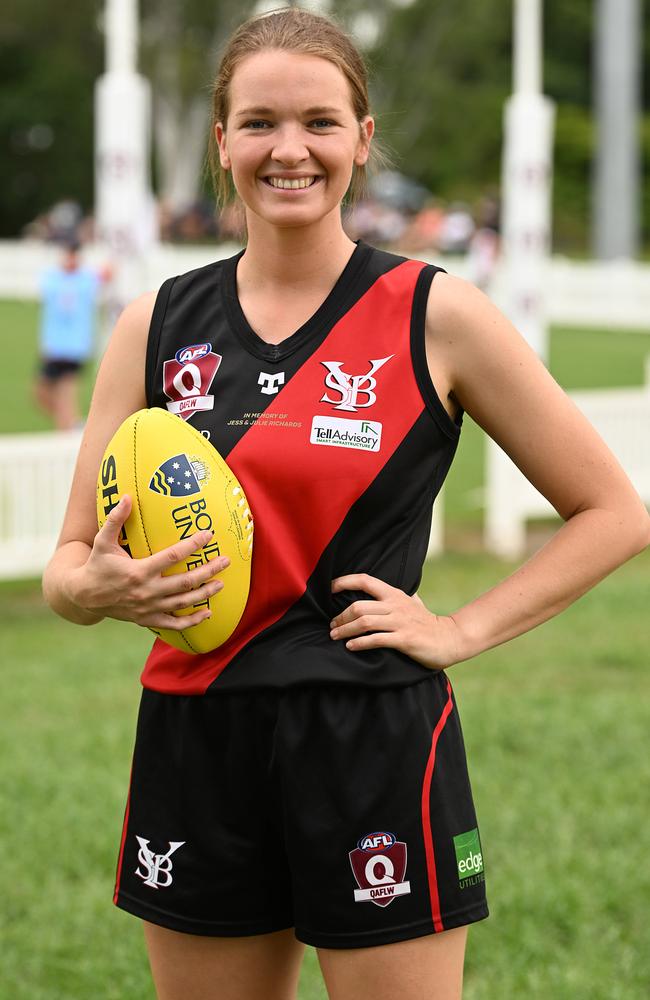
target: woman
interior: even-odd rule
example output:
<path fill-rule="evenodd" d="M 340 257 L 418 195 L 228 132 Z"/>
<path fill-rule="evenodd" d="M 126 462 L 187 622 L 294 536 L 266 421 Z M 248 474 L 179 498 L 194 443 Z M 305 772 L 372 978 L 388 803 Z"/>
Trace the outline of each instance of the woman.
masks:
<path fill-rule="evenodd" d="M 147 661 L 130 791 L 119 859 L 115 902 L 143 919 L 157 994 L 164 999 L 270 1000 L 294 996 L 305 941 L 316 946 L 330 998 L 459 998 L 467 927 L 487 915 L 483 857 L 453 693 L 445 670 L 552 617 L 649 542 L 650 518 L 618 463 L 513 327 L 475 287 L 443 271 L 350 241 L 341 226 L 341 199 L 364 172 L 373 136 L 363 64 L 351 42 L 328 20 L 294 8 L 247 22 L 230 38 L 214 88 L 213 129 L 215 168 L 222 192 L 229 174 L 245 209 L 248 243 L 240 255 L 166 281 L 157 295 L 142 295 L 120 317 L 99 374 L 60 544 L 45 574 L 45 593 L 53 608 L 71 621 L 89 625 L 108 615 L 154 628 L 189 626 L 172 611 L 196 606 L 229 582 L 225 561 L 177 577 L 162 577 L 161 569 L 209 541 L 204 532 L 150 558 L 132 562 L 117 543 L 132 501 L 125 496 L 97 534 L 94 509 L 95 478 L 105 444 L 124 417 L 144 405 L 168 406 L 209 436 L 240 477 L 257 520 L 248 633 L 209 655 L 189 657 L 157 641 Z M 431 613 L 416 596 L 434 500 L 454 455 L 464 409 L 499 443 L 566 520 L 555 536 L 516 573 L 450 616 Z"/>

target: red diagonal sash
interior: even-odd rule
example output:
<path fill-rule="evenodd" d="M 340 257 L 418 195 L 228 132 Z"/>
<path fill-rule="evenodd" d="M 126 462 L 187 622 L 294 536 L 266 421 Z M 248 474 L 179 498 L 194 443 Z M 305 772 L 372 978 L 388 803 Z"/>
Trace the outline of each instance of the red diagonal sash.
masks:
<path fill-rule="evenodd" d="M 423 263 L 408 260 L 378 279 L 344 316 L 228 455 L 227 461 L 244 487 L 255 522 L 254 547 L 250 596 L 243 617 L 229 641 L 210 653 L 198 655 L 185 654 L 156 639 L 142 676 L 144 686 L 171 693 L 202 694 L 236 654 L 257 635 L 280 619 L 300 597 L 322 554 L 357 499 L 364 493 L 396 450 L 424 408 L 411 365 L 410 326 L 414 287 Z M 381 446 L 378 452 L 310 443 L 313 416 L 381 423 Z M 322 362 L 340 363 L 340 370 L 353 378 L 370 372 L 373 361 L 389 358 L 376 372 L 375 401 L 369 406 L 362 405 L 370 399 L 361 380 L 354 410 L 337 408 L 345 394 L 332 387 L 337 384 L 334 375 L 325 383 L 330 368 Z"/>

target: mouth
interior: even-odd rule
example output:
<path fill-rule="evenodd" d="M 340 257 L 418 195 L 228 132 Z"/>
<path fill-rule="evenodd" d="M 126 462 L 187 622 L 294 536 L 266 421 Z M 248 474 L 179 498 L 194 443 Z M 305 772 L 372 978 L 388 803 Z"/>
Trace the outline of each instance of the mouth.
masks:
<path fill-rule="evenodd" d="M 310 189 L 315 186 L 323 180 L 322 175 L 312 175 L 314 176 L 295 177 L 291 178 L 287 177 L 268 176 L 263 178 L 263 181 L 266 185 L 283 194 L 290 194 L 295 195 Z"/>

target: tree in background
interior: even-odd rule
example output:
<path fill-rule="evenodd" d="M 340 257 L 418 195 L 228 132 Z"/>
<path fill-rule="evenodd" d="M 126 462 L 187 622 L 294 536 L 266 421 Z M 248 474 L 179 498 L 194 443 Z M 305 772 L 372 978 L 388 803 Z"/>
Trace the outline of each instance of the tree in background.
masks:
<path fill-rule="evenodd" d="M 97 1 L 66 5 L 64 10 L 54 3 L 40 0 L 4 0 L 0 29 L 0 132 L 3 136 L 3 155 L 0 159 L 0 236 L 17 235 L 26 223 L 61 199 L 73 197 L 87 207 L 91 205 L 93 194 L 93 85 L 103 66 L 103 40 L 97 24 L 102 5 Z"/>
<path fill-rule="evenodd" d="M 374 25 L 378 38 L 369 51 L 379 132 L 394 149 L 399 168 L 445 200 L 464 199 L 474 206 L 483 192 L 499 185 L 503 104 L 511 85 L 511 3 L 504 0 L 418 0 L 407 6 L 386 0 L 333 0 L 331 8 L 348 26 Z M 0 236 L 17 235 L 28 221 L 62 198 L 73 197 L 90 211 L 93 194 L 93 86 L 103 69 L 102 0 L 67 5 L 64 16 L 51 0 L 5 0 L 0 28 L 0 122 L 7 152 L 0 162 Z M 140 0 L 142 20 L 141 69 L 152 81 L 154 96 L 155 191 L 177 208 L 210 191 L 201 173 L 206 144 L 210 88 L 222 41 L 253 8 L 255 0 Z M 586 253 L 593 139 L 591 65 L 593 0 L 544 0 L 545 90 L 557 103 L 554 197 L 554 249 Z M 644 5 L 645 116 L 641 126 L 644 151 L 644 241 L 650 244 L 650 122 L 647 75 L 650 71 L 650 2 Z"/>
<path fill-rule="evenodd" d="M 182 5 L 176 0 L 141 0 L 142 26 L 142 71 L 152 80 L 154 93 L 154 142 L 156 154 L 157 193 L 173 211 L 183 211 L 209 188 L 201 172 L 205 155 L 212 83 L 223 44 L 238 25 L 256 9 L 256 0 L 222 0 L 217 4 L 199 0 L 186 0 Z M 392 8 L 391 0 L 331 0 L 328 9 L 348 27 L 354 27 L 355 20 L 369 15 L 380 30 Z"/>
<path fill-rule="evenodd" d="M 410 7 L 394 9 L 373 56 L 376 81 L 376 103 L 382 110 L 380 125 L 408 173 L 444 199 L 464 199 L 474 204 L 481 191 L 497 186 L 500 182 L 503 103 L 511 88 L 512 3 L 501 0 L 454 0 L 417 0 Z M 595 5 L 592 0 L 544 0 L 544 92 L 557 102 L 554 178 L 554 250 L 583 253 L 588 250 L 591 167 L 593 143 L 591 56 Z M 642 129 L 644 152 L 644 245 L 650 243 L 650 123 L 648 89 L 646 85 Z M 650 73 L 650 3 L 644 6 L 644 68 Z"/>

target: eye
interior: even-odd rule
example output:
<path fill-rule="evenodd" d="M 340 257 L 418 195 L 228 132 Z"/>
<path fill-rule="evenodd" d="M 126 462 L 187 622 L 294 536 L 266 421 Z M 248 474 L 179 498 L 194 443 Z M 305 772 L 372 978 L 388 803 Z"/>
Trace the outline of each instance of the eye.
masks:
<path fill-rule="evenodd" d="M 253 130 L 262 130 L 266 126 L 270 126 L 270 123 L 264 120 L 252 120 L 245 123 L 244 128 L 249 128 Z"/>
<path fill-rule="evenodd" d="M 313 126 L 320 128 L 325 128 L 334 126 L 336 123 L 330 120 L 324 119 L 317 119 L 309 123 Z"/>

